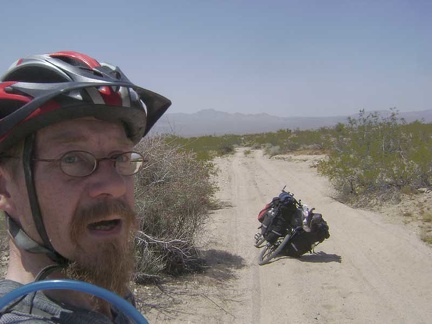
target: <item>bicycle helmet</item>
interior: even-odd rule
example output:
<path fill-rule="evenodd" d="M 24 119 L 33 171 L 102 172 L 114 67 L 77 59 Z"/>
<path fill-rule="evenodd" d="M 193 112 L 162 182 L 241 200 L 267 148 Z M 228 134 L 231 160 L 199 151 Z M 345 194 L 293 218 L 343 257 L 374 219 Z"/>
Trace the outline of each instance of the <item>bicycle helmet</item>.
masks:
<path fill-rule="evenodd" d="M 84 54 L 71 51 L 63 51 L 54 53 L 30 56 L 16 61 L 0 79 L 0 156 L 17 143 L 24 139 L 23 164 L 28 194 L 35 224 L 43 242 L 43 246 L 33 240 L 7 215 L 10 231 L 17 245 L 28 251 L 36 253 L 45 253 L 59 263 L 67 261 L 54 250 L 47 235 L 40 210 L 33 178 L 33 167 L 32 162 L 35 133 L 42 128 L 60 121 L 90 116 L 107 121 L 120 121 L 124 126 L 127 135 L 135 145 L 146 135 L 160 117 L 164 114 L 171 104 L 170 100 L 154 92 L 137 86 L 130 82 L 118 67 L 99 62 Z"/>

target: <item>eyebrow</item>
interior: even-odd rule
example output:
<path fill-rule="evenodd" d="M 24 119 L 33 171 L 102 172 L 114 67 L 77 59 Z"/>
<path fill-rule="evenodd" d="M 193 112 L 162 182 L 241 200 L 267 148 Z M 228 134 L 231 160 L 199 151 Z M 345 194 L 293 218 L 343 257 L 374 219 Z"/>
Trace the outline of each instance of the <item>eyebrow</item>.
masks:
<path fill-rule="evenodd" d="M 51 141 L 55 144 L 71 144 L 83 142 L 87 141 L 87 136 L 81 135 L 74 135 L 69 132 L 65 132 L 63 133 L 59 133 L 54 136 L 48 136 L 44 139 Z M 120 137 L 117 141 L 117 144 L 124 145 L 133 145 L 132 141 L 128 138 L 124 138 L 120 139 Z"/>

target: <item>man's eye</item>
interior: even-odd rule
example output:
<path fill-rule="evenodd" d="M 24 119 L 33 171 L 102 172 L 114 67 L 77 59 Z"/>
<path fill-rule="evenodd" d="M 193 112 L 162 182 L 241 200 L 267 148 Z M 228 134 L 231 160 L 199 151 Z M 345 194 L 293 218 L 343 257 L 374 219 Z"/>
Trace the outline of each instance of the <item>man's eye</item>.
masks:
<path fill-rule="evenodd" d="M 76 163 L 81 159 L 76 155 L 67 155 L 62 158 L 62 162 L 64 163 L 71 164 Z"/>
<path fill-rule="evenodd" d="M 90 163 L 91 165 L 94 158 L 90 153 L 77 151 L 78 152 L 70 152 L 64 155 L 62 159 L 62 163 L 69 164 L 86 163 Z"/>
<path fill-rule="evenodd" d="M 118 162 L 122 163 L 130 161 L 130 153 L 126 153 L 122 154 L 119 155 L 115 156 L 114 155 L 114 160 L 115 158 L 116 162 Z"/>

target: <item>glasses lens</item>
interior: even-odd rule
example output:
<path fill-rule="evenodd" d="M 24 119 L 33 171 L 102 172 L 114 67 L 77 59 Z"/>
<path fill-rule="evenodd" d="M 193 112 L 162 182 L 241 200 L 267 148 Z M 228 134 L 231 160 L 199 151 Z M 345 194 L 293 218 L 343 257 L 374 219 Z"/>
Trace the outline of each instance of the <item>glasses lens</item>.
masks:
<path fill-rule="evenodd" d="M 119 155 L 115 156 L 115 164 L 117 172 L 122 175 L 132 175 L 136 173 L 140 170 L 143 165 L 144 162 L 144 158 L 140 153 L 136 152 L 126 152 Z"/>
<path fill-rule="evenodd" d="M 68 175 L 78 177 L 82 177 L 90 175 L 94 171 L 96 167 L 96 159 L 91 153 L 83 151 L 72 151 L 65 154 L 61 159 L 61 167 L 62 171 Z"/>

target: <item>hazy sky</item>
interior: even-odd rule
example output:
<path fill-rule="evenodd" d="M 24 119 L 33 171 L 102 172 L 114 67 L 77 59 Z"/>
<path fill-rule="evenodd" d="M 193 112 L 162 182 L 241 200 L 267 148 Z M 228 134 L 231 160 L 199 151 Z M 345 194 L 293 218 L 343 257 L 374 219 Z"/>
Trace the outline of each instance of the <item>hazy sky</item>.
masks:
<path fill-rule="evenodd" d="M 360 109 L 379 110 L 395 107 L 400 111 L 432 110 L 432 0 L 310 0 L 284 1 L 196 0 L 192 1 L 172 0 L 147 1 L 77 0 L 70 1 L 50 0 L 15 0 L 0 2 L 0 21 L 2 26 L 0 68 L 0 75 L 17 59 L 24 56 L 63 50 L 80 51 L 101 61 L 118 65 L 132 81 L 139 85 L 165 95 L 173 101 L 171 112 L 193 113 L 203 109 L 214 109 L 227 112 L 264 113 L 279 116 L 331 116 L 357 113 Z"/>

